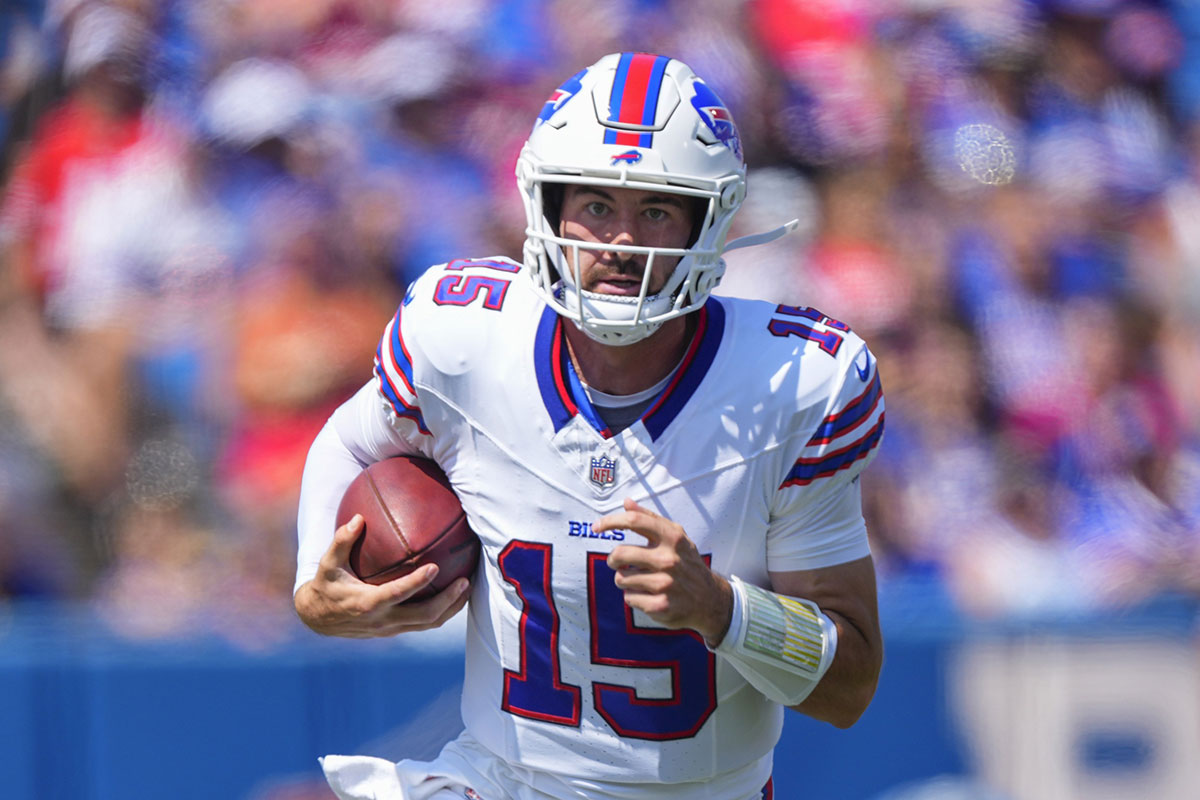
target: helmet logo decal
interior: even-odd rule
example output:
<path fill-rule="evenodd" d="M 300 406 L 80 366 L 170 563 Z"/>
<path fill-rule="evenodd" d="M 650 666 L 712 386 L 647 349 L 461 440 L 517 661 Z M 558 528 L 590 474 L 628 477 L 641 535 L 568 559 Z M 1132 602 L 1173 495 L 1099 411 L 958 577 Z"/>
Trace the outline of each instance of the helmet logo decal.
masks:
<path fill-rule="evenodd" d="M 645 53 L 622 53 L 618 63 L 609 100 L 609 111 L 608 124 L 646 126 L 655 126 L 660 91 L 669 58 Z M 645 147 L 651 147 L 653 134 L 646 132 L 623 131 L 606 128 L 604 143 Z"/>
<path fill-rule="evenodd" d="M 707 126 L 722 144 L 730 148 L 740 161 L 743 158 L 739 135 L 731 114 L 717 95 L 702 81 L 697 79 L 694 84 L 695 93 L 691 100 L 692 104 Z"/>
<path fill-rule="evenodd" d="M 547 121 L 581 89 L 583 76 L 588 72 L 584 69 L 578 72 L 566 81 L 552 93 L 545 103 L 534 125 L 535 129 L 540 125 Z"/>
<path fill-rule="evenodd" d="M 616 165 L 622 163 L 631 165 L 639 163 L 642 159 L 642 153 L 634 149 L 613 156 L 611 160 L 612 165 Z"/>

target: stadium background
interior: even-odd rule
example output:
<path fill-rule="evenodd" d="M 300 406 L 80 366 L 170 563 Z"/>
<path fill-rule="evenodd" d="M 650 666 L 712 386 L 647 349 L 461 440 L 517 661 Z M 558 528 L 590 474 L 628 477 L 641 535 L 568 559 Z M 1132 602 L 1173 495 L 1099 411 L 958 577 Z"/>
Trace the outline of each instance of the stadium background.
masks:
<path fill-rule="evenodd" d="M 523 220 L 511 173 L 517 151 L 547 94 L 565 77 L 605 52 L 637 48 L 678 56 L 704 75 L 735 114 L 750 163 L 750 196 L 734 235 L 801 218 L 801 231 L 769 247 L 731 254 L 723 291 L 818 307 L 862 332 L 877 353 L 888 399 L 888 434 L 864 484 L 889 652 L 877 700 L 857 728 L 841 733 L 792 715 L 777 755 L 779 796 L 841 800 L 1193 798 L 1200 783 L 1200 681 L 1196 629 L 1200 553 L 1200 3 L 1187 0 L 225 0 L 218 2 L 6 0 L 0 7 L 0 758 L 4 798 L 325 799 L 314 757 L 332 751 L 424 756 L 455 731 L 459 628 L 400 642 L 325 642 L 301 627 L 290 609 L 295 498 L 305 447 L 330 410 L 368 376 L 376 339 L 407 283 L 426 266 L 462 256 L 519 255 Z"/>

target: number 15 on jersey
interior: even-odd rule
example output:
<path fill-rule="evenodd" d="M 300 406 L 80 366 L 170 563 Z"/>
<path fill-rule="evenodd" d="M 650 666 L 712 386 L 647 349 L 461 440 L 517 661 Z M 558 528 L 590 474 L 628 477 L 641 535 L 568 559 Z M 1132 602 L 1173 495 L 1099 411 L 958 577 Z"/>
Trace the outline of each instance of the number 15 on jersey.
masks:
<path fill-rule="evenodd" d="M 671 695 L 663 698 L 639 698 L 633 686 L 595 681 L 590 686 L 592 701 L 601 717 L 622 737 L 665 741 L 693 737 L 716 708 L 715 657 L 705 646 L 699 634 L 690 630 L 671 630 L 637 625 L 620 589 L 616 587 L 605 553 L 586 553 L 587 582 L 590 623 L 590 663 L 636 670 L 652 669 L 669 670 Z M 531 719 L 572 726 L 580 725 L 584 687 L 563 683 L 559 647 L 559 616 L 554 602 L 551 569 L 552 544 L 512 541 L 503 550 L 497 560 L 504 580 L 513 586 L 524 605 L 519 624 L 520 664 L 517 670 L 505 670 L 503 708 L 510 713 Z"/>

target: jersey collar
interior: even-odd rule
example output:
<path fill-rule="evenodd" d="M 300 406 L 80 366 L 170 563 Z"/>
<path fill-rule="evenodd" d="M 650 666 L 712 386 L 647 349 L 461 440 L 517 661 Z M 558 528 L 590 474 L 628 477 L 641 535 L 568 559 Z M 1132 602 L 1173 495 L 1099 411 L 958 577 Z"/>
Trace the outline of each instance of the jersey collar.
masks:
<path fill-rule="evenodd" d="M 582 416 L 605 440 L 613 436 L 591 403 L 568 356 L 563 331 L 564 319 L 550 308 L 545 307 L 538 325 L 534 348 L 535 368 L 542 401 L 557 433 L 577 415 Z M 699 386 L 715 358 L 724 332 L 725 310 L 718 299 L 710 297 L 698 313 L 696 329 L 685 355 L 673 378 L 640 418 L 652 440 L 658 439 L 683 408 Z"/>

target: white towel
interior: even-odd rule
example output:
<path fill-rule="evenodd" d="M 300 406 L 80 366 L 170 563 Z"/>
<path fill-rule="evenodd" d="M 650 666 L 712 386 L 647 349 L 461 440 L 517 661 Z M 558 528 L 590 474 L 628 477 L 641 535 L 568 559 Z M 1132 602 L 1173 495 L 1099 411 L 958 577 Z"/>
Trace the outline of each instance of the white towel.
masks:
<path fill-rule="evenodd" d="M 452 778 L 418 773 L 410 769 L 402 771 L 397 763 L 377 757 L 362 756 L 329 755 L 319 759 L 329 785 L 340 800 L 460 800 L 471 797 L 466 786 Z M 404 762 L 410 765 L 417 762 Z"/>

